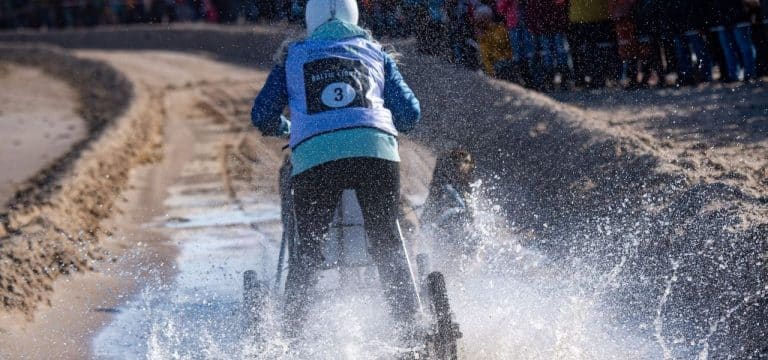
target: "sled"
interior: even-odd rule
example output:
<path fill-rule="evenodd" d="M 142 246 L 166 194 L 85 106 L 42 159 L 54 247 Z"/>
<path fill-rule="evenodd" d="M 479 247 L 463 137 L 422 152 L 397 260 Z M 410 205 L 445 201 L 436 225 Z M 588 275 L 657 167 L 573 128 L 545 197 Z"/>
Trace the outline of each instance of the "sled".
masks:
<path fill-rule="evenodd" d="M 427 328 L 419 341 L 424 345 L 406 354 L 404 358 L 419 359 L 450 360 L 458 359 L 457 342 L 462 336 L 451 310 L 444 276 L 439 271 L 430 271 L 429 258 L 427 254 L 416 255 L 416 273 L 413 268 L 402 233 L 398 231 L 403 245 L 411 272 L 411 277 L 423 317 L 427 322 Z M 342 281 L 354 281 L 362 270 L 376 268 L 368 252 L 367 238 L 365 233 L 362 215 L 354 190 L 345 190 L 335 213 L 325 245 L 324 253 L 325 259 L 322 269 L 338 268 Z M 285 264 L 289 267 L 293 260 L 292 251 L 296 237 L 296 229 L 285 229 L 283 233 L 274 283 L 270 286 L 271 279 L 259 278 L 256 271 L 250 270 L 244 272 L 243 283 L 243 308 L 247 324 L 252 330 L 254 324 L 258 324 L 267 297 L 272 296 L 279 299 L 283 291 L 281 287 Z M 295 223 L 288 220 L 289 225 Z"/>

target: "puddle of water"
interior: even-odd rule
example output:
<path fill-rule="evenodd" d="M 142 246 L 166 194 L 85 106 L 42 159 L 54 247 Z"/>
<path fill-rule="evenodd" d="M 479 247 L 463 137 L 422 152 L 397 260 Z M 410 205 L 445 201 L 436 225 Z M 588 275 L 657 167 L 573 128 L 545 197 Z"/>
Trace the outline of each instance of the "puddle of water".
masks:
<path fill-rule="evenodd" d="M 337 273 L 332 271 L 324 274 L 321 287 L 330 290 L 315 303 L 306 329 L 307 337 L 288 351 L 288 341 L 282 338 L 277 306 L 266 312 L 266 319 L 259 329 L 271 335 L 263 341 L 256 341 L 246 333 L 241 307 L 242 291 L 242 271 L 254 268 L 262 278 L 270 279 L 274 275 L 281 228 L 272 223 L 279 221 L 279 210 L 275 204 L 250 204 L 248 214 L 231 207 L 207 215 L 228 221 L 211 221 L 203 228 L 195 219 L 195 214 L 186 214 L 190 221 L 180 224 L 176 222 L 166 223 L 166 228 L 173 229 L 172 240 L 181 246 L 177 262 L 178 274 L 172 283 L 166 284 L 155 278 L 129 303 L 117 310 L 113 322 L 96 336 L 93 343 L 94 353 L 98 359 L 230 359 L 234 358 L 281 359 L 338 359 L 373 359 L 399 351 L 389 343 L 395 338 L 379 287 L 370 282 L 359 288 L 340 290 Z M 240 224 L 260 223 L 257 232 L 252 226 L 221 226 L 236 224 L 235 219 L 244 219 Z M 190 223 L 197 223 L 195 228 L 186 227 Z"/>
<path fill-rule="evenodd" d="M 222 350 L 227 353 L 240 352 L 243 330 L 241 317 L 242 271 L 253 268 L 263 274 L 272 274 L 276 264 L 280 232 L 257 230 L 242 224 L 279 222 L 279 209 L 276 204 L 262 204 L 261 210 L 245 213 L 231 206 L 186 215 L 190 222 L 170 222 L 165 227 L 173 229 L 172 240 L 179 245 L 180 250 L 176 265 L 177 275 L 173 282 L 164 285 L 159 279 L 151 279 L 142 291 L 118 311 L 112 323 L 96 336 L 93 343 L 94 353 L 98 359 L 136 359 L 209 358 Z M 279 226 L 266 226 L 263 228 L 279 230 Z"/>
<path fill-rule="evenodd" d="M 267 206 L 261 208 L 251 209 L 244 211 L 240 210 L 238 206 L 234 205 L 225 205 L 225 206 L 210 208 L 192 208 L 185 212 L 172 211 L 168 213 L 169 217 L 174 217 L 178 214 L 183 214 L 184 221 L 166 222 L 165 226 L 169 228 L 179 229 L 190 228 L 203 228 L 218 227 L 265 222 L 272 220 L 279 219 L 280 215 L 280 209 Z"/>
<path fill-rule="evenodd" d="M 228 204 L 232 201 L 224 194 L 201 194 L 196 196 L 196 198 L 183 197 L 173 198 L 166 203 L 168 206 L 177 208 L 196 207 L 202 207 L 223 206 Z"/>

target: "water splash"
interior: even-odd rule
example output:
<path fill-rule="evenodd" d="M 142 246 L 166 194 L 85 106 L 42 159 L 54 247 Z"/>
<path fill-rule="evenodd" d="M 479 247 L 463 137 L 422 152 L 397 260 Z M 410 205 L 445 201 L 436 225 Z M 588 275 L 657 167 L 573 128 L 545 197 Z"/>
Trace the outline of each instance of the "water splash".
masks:
<path fill-rule="evenodd" d="M 672 265 L 672 275 L 668 276 L 665 282 L 665 287 L 662 296 L 660 297 L 656 312 L 656 317 L 654 320 L 654 336 L 659 346 L 662 350 L 663 356 L 665 360 L 673 358 L 672 352 L 663 334 L 664 326 L 663 316 L 664 308 L 671 294 L 674 283 L 678 280 L 677 273 L 680 263 L 681 262 L 671 259 L 670 262 Z"/>
<path fill-rule="evenodd" d="M 94 339 L 94 351 L 101 359 L 388 359 L 405 350 L 397 346 L 398 335 L 390 320 L 378 285 L 372 278 L 339 287 L 337 273 L 324 273 L 322 292 L 318 294 L 305 329 L 305 335 L 295 342 L 286 338 L 281 329 L 279 297 L 270 297 L 255 329 L 248 330 L 242 309 L 242 271 L 255 268 L 264 279 L 270 279 L 275 267 L 280 230 L 275 204 L 267 206 L 262 202 L 247 211 L 229 206 L 217 206 L 217 219 L 243 218 L 239 222 L 225 221 L 204 226 L 180 226 L 176 220 L 164 227 L 181 247 L 177 265 L 179 273 L 173 282 L 164 284 L 157 278 L 116 316 L 115 321 Z M 459 345 L 462 356 L 467 359 L 635 359 L 660 358 L 659 349 L 653 342 L 624 327 L 615 327 L 602 306 L 606 287 L 613 283 L 622 266 L 620 261 L 609 274 L 593 274 L 560 267 L 541 253 L 527 248 L 506 221 L 500 207 L 479 192 L 475 201 L 477 220 L 471 229 L 478 240 L 476 253 L 459 255 L 459 267 L 451 254 L 433 253 L 434 268 L 445 272 L 452 306 L 464 336 Z M 201 213 L 200 208 L 189 214 L 173 213 L 189 220 Z"/>
<path fill-rule="evenodd" d="M 571 267 L 560 267 L 540 252 L 527 248 L 507 221 L 507 217 L 488 195 L 494 189 L 486 189 L 474 193 L 475 219 L 470 236 L 479 237 L 477 253 L 467 261 L 466 257 L 459 267 L 451 267 L 452 260 L 443 258 L 442 270 L 447 273 L 450 295 L 455 313 L 465 335 L 460 347 L 465 358 L 502 359 L 635 359 L 658 358 L 658 351 L 648 339 L 623 327 L 615 327 L 599 305 L 605 300 L 606 288 L 614 285 L 627 258 L 623 256 L 608 274 L 590 273 L 587 266 L 580 272 Z M 460 256 L 464 254 L 443 254 L 443 257 Z"/>

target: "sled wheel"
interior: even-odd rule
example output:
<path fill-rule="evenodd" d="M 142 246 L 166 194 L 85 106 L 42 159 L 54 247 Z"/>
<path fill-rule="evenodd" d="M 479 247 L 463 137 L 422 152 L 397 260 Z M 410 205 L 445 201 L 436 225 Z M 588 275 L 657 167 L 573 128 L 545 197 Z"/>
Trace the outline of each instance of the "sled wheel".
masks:
<path fill-rule="evenodd" d="M 434 347 L 436 354 L 436 358 L 442 360 L 457 360 L 457 339 L 462 336 L 460 332 L 457 324 L 453 322 L 444 277 L 440 272 L 431 272 L 427 278 L 427 284 L 430 297 L 431 306 L 436 323 L 434 338 Z"/>
<path fill-rule="evenodd" d="M 245 315 L 247 327 L 250 329 L 259 322 L 265 300 L 268 295 L 268 284 L 264 281 L 259 280 L 257 272 L 253 270 L 246 270 L 243 275 L 243 310 Z"/>

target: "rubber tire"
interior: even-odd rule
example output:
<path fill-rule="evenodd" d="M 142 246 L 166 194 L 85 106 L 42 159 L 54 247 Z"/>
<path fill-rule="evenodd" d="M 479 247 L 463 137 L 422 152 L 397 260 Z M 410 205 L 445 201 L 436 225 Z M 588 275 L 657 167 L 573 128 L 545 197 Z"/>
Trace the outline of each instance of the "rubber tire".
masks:
<path fill-rule="evenodd" d="M 452 313 L 450 308 L 444 276 L 439 272 L 431 272 L 427 278 L 427 284 L 431 308 L 436 322 L 436 332 L 434 335 L 434 346 L 437 359 L 442 360 L 458 360 L 457 343 L 457 339 L 461 337 L 457 324 L 453 323 L 452 318 Z"/>

